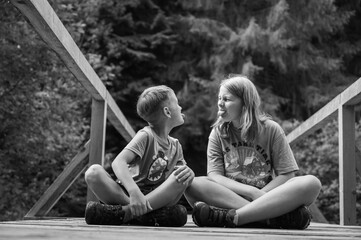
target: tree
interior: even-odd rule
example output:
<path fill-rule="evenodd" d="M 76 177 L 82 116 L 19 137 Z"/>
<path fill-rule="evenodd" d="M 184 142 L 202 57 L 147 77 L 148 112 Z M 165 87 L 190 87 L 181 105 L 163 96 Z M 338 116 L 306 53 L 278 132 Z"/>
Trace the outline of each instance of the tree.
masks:
<path fill-rule="evenodd" d="M 2 196 L 0 202 L 0 219 L 18 219 L 23 216 L 59 174 L 76 153 L 79 148 L 84 142 L 88 134 L 89 122 L 83 119 L 89 107 L 89 98 L 85 95 L 82 87 L 74 79 L 52 51 L 43 43 L 32 29 L 24 20 L 21 15 L 11 4 L 2 2 L 0 10 L 0 14 L 2 23 L 0 27 L 1 44 L 0 49 L 0 104 L 0 181 Z"/>

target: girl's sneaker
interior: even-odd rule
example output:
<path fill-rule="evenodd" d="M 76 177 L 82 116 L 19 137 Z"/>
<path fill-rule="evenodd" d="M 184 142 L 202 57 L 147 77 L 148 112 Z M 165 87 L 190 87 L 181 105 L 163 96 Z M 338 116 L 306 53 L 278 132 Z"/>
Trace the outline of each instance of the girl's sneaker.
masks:
<path fill-rule="evenodd" d="M 293 229 L 297 229 L 301 230 L 306 229 L 309 225 L 312 219 L 312 215 L 308 208 L 306 206 L 302 206 L 290 212 L 275 218 L 269 219 L 268 222 L 268 227 L 272 228 Z"/>
<path fill-rule="evenodd" d="M 236 213 L 235 209 L 224 209 L 211 206 L 203 202 L 196 202 L 194 206 L 192 215 L 193 221 L 197 226 L 202 227 L 236 227 L 233 221 L 236 214 Z"/>

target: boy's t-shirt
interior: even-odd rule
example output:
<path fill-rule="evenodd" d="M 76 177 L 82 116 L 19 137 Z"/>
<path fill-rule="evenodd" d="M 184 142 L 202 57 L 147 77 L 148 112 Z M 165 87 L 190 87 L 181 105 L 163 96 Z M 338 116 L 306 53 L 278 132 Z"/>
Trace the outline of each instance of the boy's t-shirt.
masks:
<path fill-rule="evenodd" d="M 138 155 L 129 165 L 129 169 L 135 182 L 136 182 L 139 187 L 153 187 L 151 186 L 157 187 L 166 180 L 173 171 L 176 165 L 186 165 L 183 155 L 182 147 L 178 140 L 168 135 L 167 142 L 162 141 L 153 131 L 149 126 L 147 126 L 140 130 L 139 130 L 135 136 L 128 144 L 125 148 L 133 152 Z"/>
<path fill-rule="evenodd" d="M 213 128 L 209 138 L 207 153 L 208 160 L 207 173 L 215 172 L 242 183 L 254 186 L 258 188 L 262 188 L 270 182 L 275 176 L 295 171 L 299 169 L 291 149 L 288 143 L 283 129 L 275 122 L 271 120 L 266 120 L 258 136 L 253 144 L 246 142 L 241 139 L 241 132 L 230 123 L 224 127 L 222 133 L 219 127 Z"/>

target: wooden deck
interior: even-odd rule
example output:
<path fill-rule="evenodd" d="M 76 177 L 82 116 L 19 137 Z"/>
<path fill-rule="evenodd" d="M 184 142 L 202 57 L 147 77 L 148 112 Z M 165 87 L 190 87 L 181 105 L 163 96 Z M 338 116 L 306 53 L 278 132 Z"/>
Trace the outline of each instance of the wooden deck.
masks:
<path fill-rule="evenodd" d="M 55 219 L 29 220 L 0 222 L 0 240 L 17 239 L 21 240 L 44 239 L 72 239 L 89 240 L 96 239 L 115 240 L 125 239 L 129 240 L 148 239 L 159 239 L 176 240 L 185 239 L 189 240 L 196 239 L 205 239 L 209 240 L 216 239 L 262 239 L 266 240 L 293 239 L 361 239 L 361 226 L 344 226 L 327 224 L 313 223 L 305 230 L 280 230 L 272 229 L 238 228 L 234 229 L 224 228 L 198 228 L 189 218 L 187 223 L 184 227 L 178 228 L 145 227 L 139 226 L 111 226 L 87 225 L 82 218 L 60 218 Z"/>

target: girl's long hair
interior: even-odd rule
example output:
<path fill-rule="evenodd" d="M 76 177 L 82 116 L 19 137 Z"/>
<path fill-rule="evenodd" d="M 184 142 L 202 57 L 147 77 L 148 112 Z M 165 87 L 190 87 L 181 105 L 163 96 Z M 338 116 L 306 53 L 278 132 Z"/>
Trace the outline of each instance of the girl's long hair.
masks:
<path fill-rule="evenodd" d="M 240 121 L 241 127 L 240 127 L 242 139 L 248 142 L 254 142 L 265 121 L 271 117 L 263 113 L 260 108 L 261 102 L 259 95 L 255 86 L 248 78 L 242 75 L 231 75 L 230 77 L 222 81 L 220 85 L 226 88 L 229 92 L 235 96 L 240 98 L 242 102 L 241 117 Z M 218 117 L 216 121 L 211 127 L 219 127 L 221 132 L 222 137 L 228 137 L 228 122 L 224 122 L 222 118 Z"/>

